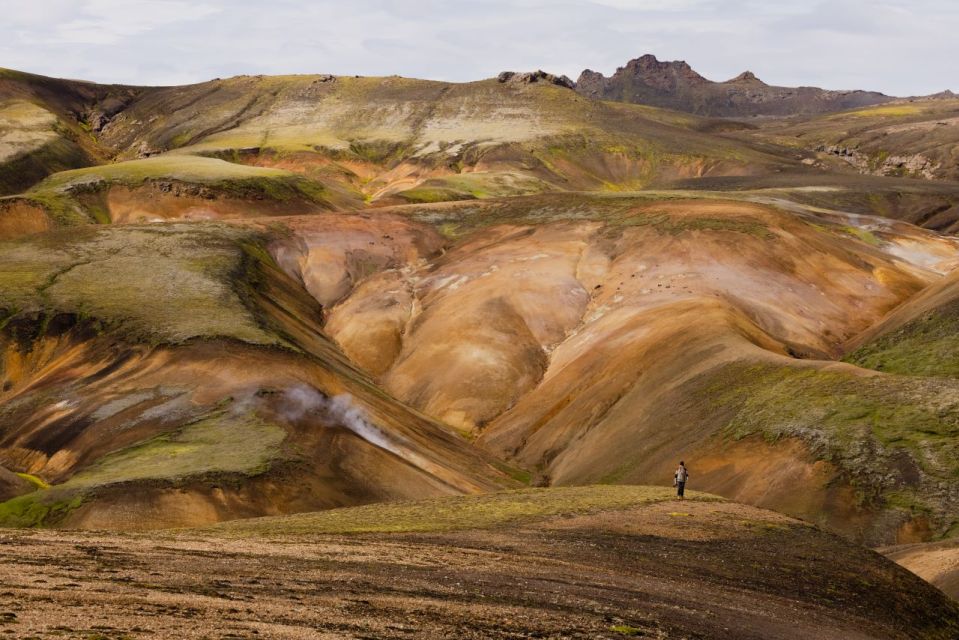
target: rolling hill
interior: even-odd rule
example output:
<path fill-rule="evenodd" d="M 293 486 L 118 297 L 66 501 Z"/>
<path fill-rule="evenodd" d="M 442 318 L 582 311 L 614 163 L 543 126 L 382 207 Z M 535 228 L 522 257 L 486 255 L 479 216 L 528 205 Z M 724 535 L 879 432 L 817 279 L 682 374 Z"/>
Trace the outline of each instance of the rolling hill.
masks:
<path fill-rule="evenodd" d="M 121 535 L 86 531 L 6 531 L 0 551 L 1 609 L 6 630 L 18 635 L 172 635 L 189 638 L 220 636 L 244 637 L 511 638 L 546 635 L 614 639 L 634 637 L 696 637 L 726 639 L 816 639 L 825 637 L 944 640 L 954 637 L 959 624 L 959 605 L 921 579 L 877 554 L 782 515 L 698 494 L 679 504 L 667 488 L 603 486 L 528 490 L 331 510 L 320 513 L 254 519 L 189 530 Z"/>

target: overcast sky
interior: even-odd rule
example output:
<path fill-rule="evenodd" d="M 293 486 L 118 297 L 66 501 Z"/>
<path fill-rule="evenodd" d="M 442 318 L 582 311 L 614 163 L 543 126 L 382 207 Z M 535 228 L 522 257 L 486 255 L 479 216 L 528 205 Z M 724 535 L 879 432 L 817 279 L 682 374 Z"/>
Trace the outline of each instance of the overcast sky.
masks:
<path fill-rule="evenodd" d="M 575 77 L 588 67 L 608 75 L 631 58 L 651 52 L 661 59 L 683 59 L 709 79 L 724 80 L 748 69 L 770 84 L 874 89 L 897 95 L 927 94 L 949 88 L 959 91 L 959 1 L 947 0 L 521 0 L 0 0 L 0 66 L 55 76 L 134 84 L 180 84 L 239 74 L 317 73 L 391 75 L 459 81 L 487 78 L 503 70 L 542 69 Z"/>

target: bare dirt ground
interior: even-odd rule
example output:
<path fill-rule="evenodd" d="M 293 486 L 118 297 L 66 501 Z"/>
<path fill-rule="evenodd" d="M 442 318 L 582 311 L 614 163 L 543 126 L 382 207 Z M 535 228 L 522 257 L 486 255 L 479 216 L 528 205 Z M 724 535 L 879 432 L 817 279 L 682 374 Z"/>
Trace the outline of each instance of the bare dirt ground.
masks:
<path fill-rule="evenodd" d="M 236 526 L 168 533 L 135 534 L 7 530 L 0 533 L 0 638 L 79 638 L 101 640 L 127 638 L 749 638 L 955 638 L 959 632 L 959 608 L 942 594 L 879 555 L 780 515 L 732 503 L 668 501 L 582 516 L 559 516 L 485 529 L 407 533 L 291 535 Z"/>

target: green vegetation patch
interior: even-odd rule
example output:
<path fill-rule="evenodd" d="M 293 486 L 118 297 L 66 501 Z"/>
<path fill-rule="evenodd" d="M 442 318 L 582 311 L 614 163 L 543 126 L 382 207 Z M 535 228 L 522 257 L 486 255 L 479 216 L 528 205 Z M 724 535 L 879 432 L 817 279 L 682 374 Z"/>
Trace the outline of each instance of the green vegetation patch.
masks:
<path fill-rule="evenodd" d="M 846 356 L 845 361 L 874 370 L 906 375 L 959 378 L 959 298 L 922 316 L 893 331 L 879 337 Z"/>
<path fill-rule="evenodd" d="M 649 227 L 662 234 L 677 235 L 687 232 L 729 232 L 745 234 L 764 239 L 774 239 L 775 235 L 762 221 L 742 216 L 719 217 L 715 216 L 680 215 L 648 209 L 648 203 L 693 199 L 714 199 L 714 194 L 681 191 L 673 192 L 651 191 L 625 194 L 593 193 L 546 194 L 461 204 L 441 208 L 423 207 L 411 207 L 396 211 L 419 221 L 432 225 L 449 238 L 460 237 L 480 229 L 503 224 L 534 225 L 565 221 L 590 221 L 601 222 L 614 230 L 632 227 Z"/>
<path fill-rule="evenodd" d="M 614 625 L 610 627 L 610 631 L 622 635 L 632 637 L 646 635 L 647 629 L 639 628 L 628 625 Z"/>
<path fill-rule="evenodd" d="M 423 185 L 400 192 L 396 195 L 412 203 L 430 203 L 476 199 L 476 196 L 470 193 L 440 186 L 429 186 Z"/>
<path fill-rule="evenodd" d="M 26 473 L 16 473 L 17 476 L 33 485 L 37 489 L 49 489 L 51 485 L 50 485 L 40 478 L 34 475 Z"/>
<path fill-rule="evenodd" d="M 228 474 L 258 475 L 267 471 L 270 465 L 280 454 L 287 433 L 281 428 L 268 423 L 253 415 L 234 415 L 225 412 L 193 422 L 176 431 L 162 435 L 100 458 L 93 466 L 85 469 L 62 484 L 51 486 L 33 476 L 18 474 L 34 484 L 38 490 L 0 503 L 0 527 L 40 527 L 54 525 L 79 506 L 99 488 L 113 484 L 150 480 L 176 481 L 181 479 Z"/>
<path fill-rule="evenodd" d="M 887 375 L 860 375 L 848 370 L 744 363 L 731 365 L 715 376 L 706 391 L 713 406 L 737 408 L 725 428 L 726 435 L 736 439 L 758 434 L 771 441 L 793 436 L 806 442 L 815 455 L 836 465 L 859 491 L 864 501 L 896 506 L 906 500 L 935 510 L 936 504 L 948 502 L 948 493 L 959 490 L 959 381 Z M 895 505 L 888 502 L 895 491 Z"/>
<path fill-rule="evenodd" d="M 559 516 L 573 516 L 613 510 L 622 510 L 639 505 L 675 499 L 675 490 L 665 487 L 615 485 L 578 486 L 543 489 L 524 489 L 472 496 L 458 496 L 409 502 L 380 504 L 280 517 L 254 519 L 217 525 L 212 530 L 229 534 L 244 535 L 334 534 L 424 532 L 481 529 L 531 522 Z M 719 497 L 693 492 L 689 499 L 700 501 L 720 501 Z"/>
<path fill-rule="evenodd" d="M 870 231 L 862 228 L 851 226 L 842 227 L 842 231 L 847 234 L 859 239 L 867 244 L 874 246 L 878 246 L 882 244 L 882 240 Z"/>
<path fill-rule="evenodd" d="M 136 186 L 150 179 L 165 178 L 187 182 L 215 185 L 228 181 L 235 181 L 293 177 L 291 173 L 277 169 L 246 166 L 212 158 L 177 154 L 170 154 L 139 160 L 134 160 L 61 172 L 51 176 L 38 185 L 37 190 L 63 190 L 102 183 L 122 184 Z"/>
<path fill-rule="evenodd" d="M 56 490 L 39 490 L 32 493 L 17 497 L 0 504 L 0 527 L 11 527 L 28 528 L 46 526 L 54 524 L 83 503 L 84 495 L 72 491 Z"/>
<path fill-rule="evenodd" d="M 908 104 L 892 104 L 842 112 L 827 117 L 831 119 L 839 119 L 849 116 L 859 118 L 866 118 L 903 117 L 917 115 L 925 113 L 928 109 L 922 105 Z"/>
<path fill-rule="evenodd" d="M 320 184 L 304 177 L 284 170 L 243 165 L 209 157 L 180 154 L 167 154 L 150 158 L 64 171 L 51 175 L 27 192 L 23 197 L 46 208 L 54 219 L 65 225 L 81 222 L 109 222 L 109 215 L 97 205 L 98 195 L 113 186 L 138 187 L 148 184 L 156 184 L 163 189 L 213 198 L 222 196 L 256 201 L 263 200 L 283 202 L 294 200 L 308 201 L 327 206 L 326 189 Z"/>
<path fill-rule="evenodd" d="M 97 228 L 35 236 L 21 241 L 0 243 L 0 318 L 31 317 L 40 325 L 44 319 L 63 313 L 94 320 L 137 341 L 178 343 L 195 337 L 228 337 L 256 344 L 275 344 L 279 340 L 262 328 L 235 288 L 234 275 L 240 271 L 246 256 L 239 244 L 251 232 L 224 224 L 175 224 Z"/>
<path fill-rule="evenodd" d="M 74 489 L 81 489 L 123 482 L 152 479 L 174 480 L 192 476 L 226 473 L 240 473 L 248 475 L 259 475 L 267 470 L 271 461 L 277 457 L 287 433 L 282 428 L 265 422 L 253 415 L 236 416 L 224 413 L 188 425 L 177 432 L 166 434 L 101 458 L 95 465 L 78 473 L 60 487 Z"/>
<path fill-rule="evenodd" d="M 413 188 L 398 193 L 397 195 L 410 202 L 421 203 L 503 197 L 532 194 L 555 190 L 553 186 L 535 177 L 512 172 L 471 172 L 427 180 Z"/>

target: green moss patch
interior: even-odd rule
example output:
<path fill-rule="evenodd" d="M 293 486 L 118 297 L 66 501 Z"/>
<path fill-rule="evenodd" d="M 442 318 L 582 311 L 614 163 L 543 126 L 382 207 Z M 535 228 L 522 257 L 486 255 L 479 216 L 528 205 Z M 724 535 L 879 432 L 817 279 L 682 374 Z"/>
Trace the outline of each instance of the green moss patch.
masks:
<path fill-rule="evenodd" d="M 874 370 L 907 375 L 959 378 L 959 300 L 955 300 L 923 315 L 907 324 L 868 343 L 846 356 L 845 361 Z"/>
<path fill-rule="evenodd" d="M 646 629 L 639 628 L 628 625 L 614 625 L 610 627 L 610 631 L 624 636 L 633 637 L 646 635 Z"/>
<path fill-rule="evenodd" d="M 50 485 L 40 478 L 34 475 L 26 473 L 16 473 L 20 478 L 27 481 L 37 489 L 45 490 L 50 488 Z"/>
<path fill-rule="evenodd" d="M 513 172 L 471 172 L 427 180 L 413 188 L 397 193 L 399 197 L 414 203 L 426 203 L 446 201 L 465 200 L 532 194 L 555 190 L 553 186 L 537 178 Z"/>
<path fill-rule="evenodd" d="M 860 375 L 850 371 L 764 364 L 736 364 L 714 375 L 706 393 L 712 406 L 735 409 L 725 428 L 726 436 L 737 439 L 758 434 L 771 441 L 790 436 L 805 441 L 816 456 L 834 463 L 859 491 L 863 501 L 894 508 L 906 505 L 945 515 L 951 492 L 959 491 L 959 381 L 886 375 Z"/>
<path fill-rule="evenodd" d="M 14 498 L 0 504 L 0 526 L 27 528 L 46 526 L 54 524 L 82 504 L 84 499 L 83 495 L 74 492 L 57 490 L 53 491 L 40 490 L 35 492 Z"/>
<path fill-rule="evenodd" d="M 153 479 L 174 480 L 192 476 L 226 473 L 252 475 L 259 475 L 267 470 L 271 461 L 277 457 L 287 432 L 252 415 L 238 416 L 224 413 L 188 425 L 176 432 L 164 435 L 104 457 L 91 467 L 82 471 L 60 486 L 64 488 L 81 489 L 123 482 Z"/>
<path fill-rule="evenodd" d="M 326 189 L 320 184 L 304 177 L 284 170 L 249 166 L 230 162 L 215 158 L 177 154 L 167 154 L 156 157 L 59 172 L 48 177 L 23 196 L 29 200 L 46 208 L 54 219 L 63 224 L 70 224 L 78 221 L 109 222 L 109 215 L 98 210 L 98 196 L 114 185 L 134 188 L 154 183 L 162 190 L 181 191 L 209 198 L 224 197 L 255 201 L 305 201 L 329 207 Z"/>
<path fill-rule="evenodd" d="M 0 317 L 33 318 L 38 327 L 44 318 L 62 314 L 94 319 L 135 341 L 178 343 L 196 337 L 228 337 L 256 344 L 275 344 L 279 340 L 262 328 L 235 288 L 234 275 L 242 269 L 245 254 L 239 245 L 251 232 L 226 225 L 184 224 L 90 228 L 86 231 L 45 235 L 18 242 L 0 243 L 0 310 L 6 311 Z"/>
<path fill-rule="evenodd" d="M 883 243 L 880 238 L 868 230 L 857 227 L 847 226 L 842 228 L 843 232 L 856 238 L 872 246 L 878 246 Z"/>
<path fill-rule="evenodd" d="M 282 170 L 247 166 L 205 157 L 173 154 L 139 160 L 135 160 L 62 172 L 50 177 L 38 186 L 38 190 L 62 190 L 101 183 L 123 184 L 129 186 L 137 186 L 147 180 L 160 178 L 177 179 L 188 182 L 215 185 L 228 181 L 238 181 L 289 177 L 294 175 Z"/>

